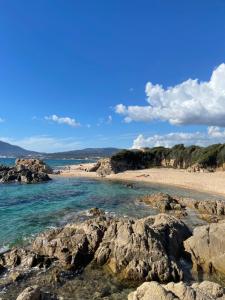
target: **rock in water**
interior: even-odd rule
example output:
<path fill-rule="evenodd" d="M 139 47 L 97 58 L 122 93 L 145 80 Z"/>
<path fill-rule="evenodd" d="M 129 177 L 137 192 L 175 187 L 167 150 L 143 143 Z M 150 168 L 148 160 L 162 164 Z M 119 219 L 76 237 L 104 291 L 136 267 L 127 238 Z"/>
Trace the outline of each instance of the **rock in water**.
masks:
<path fill-rule="evenodd" d="M 182 282 L 176 283 L 171 282 L 166 285 L 162 285 L 157 282 L 151 281 L 153 282 L 147 282 L 143 283 L 140 287 L 138 287 L 136 291 L 129 294 L 128 296 L 128 300 L 225 300 L 225 293 L 223 288 L 219 285 L 215 283 L 207 281 L 203 281 L 202 283 L 195 283 L 190 286 Z"/>
<path fill-rule="evenodd" d="M 17 159 L 16 162 L 15 166 L 11 168 L 5 167 L 0 166 L 0 182 L 1 182 L 5 183 L 10 182 L 35 183 L 48 181 L 50 178 L 47 173 L 52 173 L 52 171 L 43 161 L 36 159 Z"/>
<path fill-rule="evenodd" d="M 209 273 L 217 273 L 225 275 L 225 221 L 221 221 L 217 223 L 213 223 L 209 225 L 201 226 L 195 228 L 192 236 L 184 242 L 185 250 L 191 254 L 193 265 L 194 270 L 200 273 L 203 271 Z"/>

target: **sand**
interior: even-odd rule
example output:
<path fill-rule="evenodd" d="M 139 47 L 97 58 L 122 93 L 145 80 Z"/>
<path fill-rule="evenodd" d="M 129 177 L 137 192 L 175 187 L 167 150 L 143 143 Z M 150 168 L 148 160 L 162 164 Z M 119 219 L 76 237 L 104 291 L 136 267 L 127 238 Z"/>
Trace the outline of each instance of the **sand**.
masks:
<path fill-rule="evenodd" d="M 108 175 L 102 179 L 115 180 L 133 181 L 151 183 L 155 183 L 168 185 L 180 187 L 194 190 L 216 194 L 220 194 L 225 196 L 225 172 L 219 171 L 212 173 L 190 173 L 185 170 L 161 168 L 153 168 L 149 169 L 130 171 L 126 171 L 121 173 Z M 83 169 L 88 168 L 94 164 L 85 164 L 81 165 L 73 165 L 63 170 L 59 176 L 78 177 L 83 177 L 101 179 L 95 172 L 87 172 Z"/>

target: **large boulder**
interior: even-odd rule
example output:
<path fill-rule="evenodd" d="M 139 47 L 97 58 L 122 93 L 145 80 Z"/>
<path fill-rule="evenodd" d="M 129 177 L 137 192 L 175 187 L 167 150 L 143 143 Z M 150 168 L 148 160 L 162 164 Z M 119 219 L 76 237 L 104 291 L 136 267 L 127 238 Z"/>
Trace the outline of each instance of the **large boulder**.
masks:
<path fill-rule="evenodd" d="M 209 225 L 201 226 L 195 228 L 192 236 L 184 242 L 185 250 L 191 254 L 193 265 L 194 270 L 201 273 L 203 271 L 209 273 L 217 273 L 225 275 L 225 222 L 224 220 L 217 223 L 213 223 Z"/>
<path fill-rule="evenodd" d="M 128 300 L 225 300 L 225 292 L 223 288 L 218 284 L 212 282 L 206 281 L 201 282 L 203 283 L 195 283 L 189 286 L 183 282 L 175 283 L 171 282 L 166 285 L 162 285 L 157 282 L 153 281 L 151 282 L 147 282 L 143 283 L 140 287 L 138 287 L 136 291 L 129 294 L 128 296 Z"/>
<path fill-rule="evenodd" d="M 19 172 L 23 170 L 30 170 L 31 172 L 42 173 L 50 174 L 53 172 L 51 168 L 41 160 L 39 159 L 17 159 L 15 163 L 15 169 Z"/>
<path fill-rule="evenodd" d="M 41 288 L 36 285 L 32 286 L 30 286 L 28 287 L 20 293 L 16 300 L 61 300 L 61 299 L 63 300 L 63 298 L 60 298 L 55 295 L 48 292 L 45 292 L 40 289 Z"/>
<path fill-rule="evenodd" d="M 120 277 L 132 280 L 158 280 L 162 282 L 172 280 L 176 281 L 182 279 L 183 274 L 178 262 L 181 254 L 183 241 L 190 236 L 189 230 L 184 223 L 171 216 L 165 214 L 161 214 L 155 217 L 150 217 L 138 220 L 122 218 L 115 218 L 107 217 L 103 215 L 97 218 L 92 219 L 79 224 L 70 224 L 60 229 L 55 229 L 39 235 L 33 243 L 33 251 L 39 255 L 59 260 L 62 265 L 69 266 L 76 269 L 86 266 L 89 262 L 93 261 L 99 265 L 105 265 L 109 267 L 111 271 Z"/>
<path fill-rule="evenodd" d="M 50 178 L 47 173 L 51 173 L 52 171 L 43 161 L 36 159 L 17 159 L 16 162 L 15 166 L 10 168 L 8 167 L 1 167 L 0 170 L 0 182 L 4 183 L 13 182 L 31 183 L 35 183 L 44 182 L 50 180 Z"/>

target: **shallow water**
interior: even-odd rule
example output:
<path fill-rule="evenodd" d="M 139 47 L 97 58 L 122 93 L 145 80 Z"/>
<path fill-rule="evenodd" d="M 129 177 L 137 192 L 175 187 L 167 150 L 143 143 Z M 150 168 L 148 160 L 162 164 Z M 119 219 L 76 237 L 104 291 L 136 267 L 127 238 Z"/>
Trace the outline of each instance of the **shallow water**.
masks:
<path fill-rule="evenodd" d="M 188 190 L 172 187 L 149 184 L 134 184 L 133 188 L 128 187 L 126 183 L 118 182 L 102 181 L 90 179 L 72 178 L 63 178 L 57 177 L 50 182 L 30 185 L 22 184 L 0 184 L 0 249 L 17 244 L 26 243 L 34 236 L 38 233 L 53 226 L 59 226 L 68 222 L 75 221 L 81 211 L 85 211 L 93 207 L 98 207 L 103 209 L 110 213 L 122 216 L 141 217 L 156 213 L 157 212 L 136 201 L 139 196 L 149 193 L 161 192 L 165 192 L 176 195 L 201 199 L 207 199 L 211 198 L 224 199 L 219 196 L 215 196 Z"/>

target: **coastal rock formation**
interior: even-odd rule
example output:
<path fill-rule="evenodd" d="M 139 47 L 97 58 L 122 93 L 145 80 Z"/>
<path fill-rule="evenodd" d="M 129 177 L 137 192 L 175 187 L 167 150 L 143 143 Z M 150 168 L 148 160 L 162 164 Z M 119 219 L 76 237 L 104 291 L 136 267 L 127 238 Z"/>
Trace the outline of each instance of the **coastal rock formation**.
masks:
<path fill-rule="evenodd" d="M 139 198 L 139 201 L 143 202 L 152 207 L 157 209 L 161 212 L 166 212 L 173 211 L 176 216 L 182 217 L 187 215 L 187 207 L 198 212 L 200 218 L 205 220 L 209 222 L 216 222 L 225 216 L 225 201 L 212 199 L 210 200 L 201 200 L 189 198 L 176 197 L 163 193 L 155 193 L 157 194 L 146 195 Z"/>
<path fill-rule="evenodd" d="M 34 173 L 42 173 L 51 174 L 53 171 L 49 166 L 45 164 L 42 160 L 38 159 L 17 159 L 15 163 L 15 169 L 19 172 L 23 170 L 29 170 L 33 172 Z"/>
<path fill-rule="evenodd" d="M 36 266 L 42 267 L 49 266 L 51 262 L 55 261 L 59 263 L 62 269 L 80 270 L 92 261 L 99 266 L 106 266 L 121 279 L 125 279 L 137 281 L 152 280 L 157 280 L 161 282 L 176 281 L 182 280 L 183 276 L 182 270 L 179 264 L 179 260 L 182 254 L 183 245 L 183 241 L 190 236 L 190 231 L 184 223 L 174 217 L 164 214 L 160 214 L 154 217 L 149 217 L 137 220 L 122 218 L 118 218 L 108 217 L 103 214 L 98 217 L 87 220 L 83 223 L 69 224 L 62 228 L 54 229 L 40 234 L 34 241 L 32 245 L 29 249 L 15 248 L 1 256 L 0 265 L 8 270 L 23 271 Z"/>
<path fill-rule="evenodd" d="M 166 285 L 162 285 L 157 282 L 153 281 L 151 282 L 147 282 L 143 283 L 140 287 L 138 287 L 136 291 L 129 294 L 128 296 L 128 300 L 225 300 L 225 292 L 223 288 L 218 284 L 212 282 L 206 281 L 201 282 L 203 283 L 195 283 L 189 286 L 183 282 L 175 283 L 171 282 Z"/>
<path fill-rule="evenodd" d="M 201 226 L 195 228 L 192 236 L 184 242 L 185 250 L 191 254 L 193 266 L 194 270 L 200 273 L 204 272 L 211 273 L 217 273 L 225 275 L 225 222 L 224 220 L 217 223 L 213 223 L 209 225 Z"/>
<path fill-rule="evenodd" d="M 178 200 L 181 205 L 188 207 L 192 209 L 196 209 L 199 213 L 214 215 L 221 216 L 225 215 L 225 201 L 221 200 L 213 200 L 215 199 L 207 200 L 198 200 L 190 198 L 179 198 Z"/>
<path fill-rule="evenodd" d="M 33 183 L 44 182 L 50 180 L 50 178 L 47 173 L 47 171 L 51 173 L 51 169 L 42 161 L 37 159 L 18 159 L 20 160 L 16 160 L 16 165 L 13 167 L 0 167 L 0 182 L 5 183 L 12 182 Z"/>
<path fill-rule="evenodd" d="M 107 265 L 111 271 L 122 278 L 133 280 L 151 280 L 156 279 L 162 282 L 172 280 L 176 281 L 182 279 L 182 272 L 177 262 L 182 250 L 182 244 L 185 239 L 190 236 L 189 230 L 182 222 L 171 216 L 162 214 L 155 217 L 150 217 L 138 220 L 101 217 L 83 222 L 85 223 L 68 225 L 61 229 L 56 229 L 42 234 L 37 237 L 33 244 L 33 251 L 42 256 L 47 256 L 53 259 L 57 259 L 64 265 L 69 265 L 76 269 L 85 266 L 92 260 L 99 265 Z"/>
<path fill-rule="evenodd" d="M 140 201 L 152 206 L 153 207 L 159 209 L 161 213 L 162 212 L 173 210 L 180 210 L 185 208 L 185 206 L 181 204 L 180 204 L 179 200 L 174 197 L 173 197 L 168 194 L 162 193 L 155 193 L 157 194 L 146 195 L 142 197 L 139 199 Z"/>

